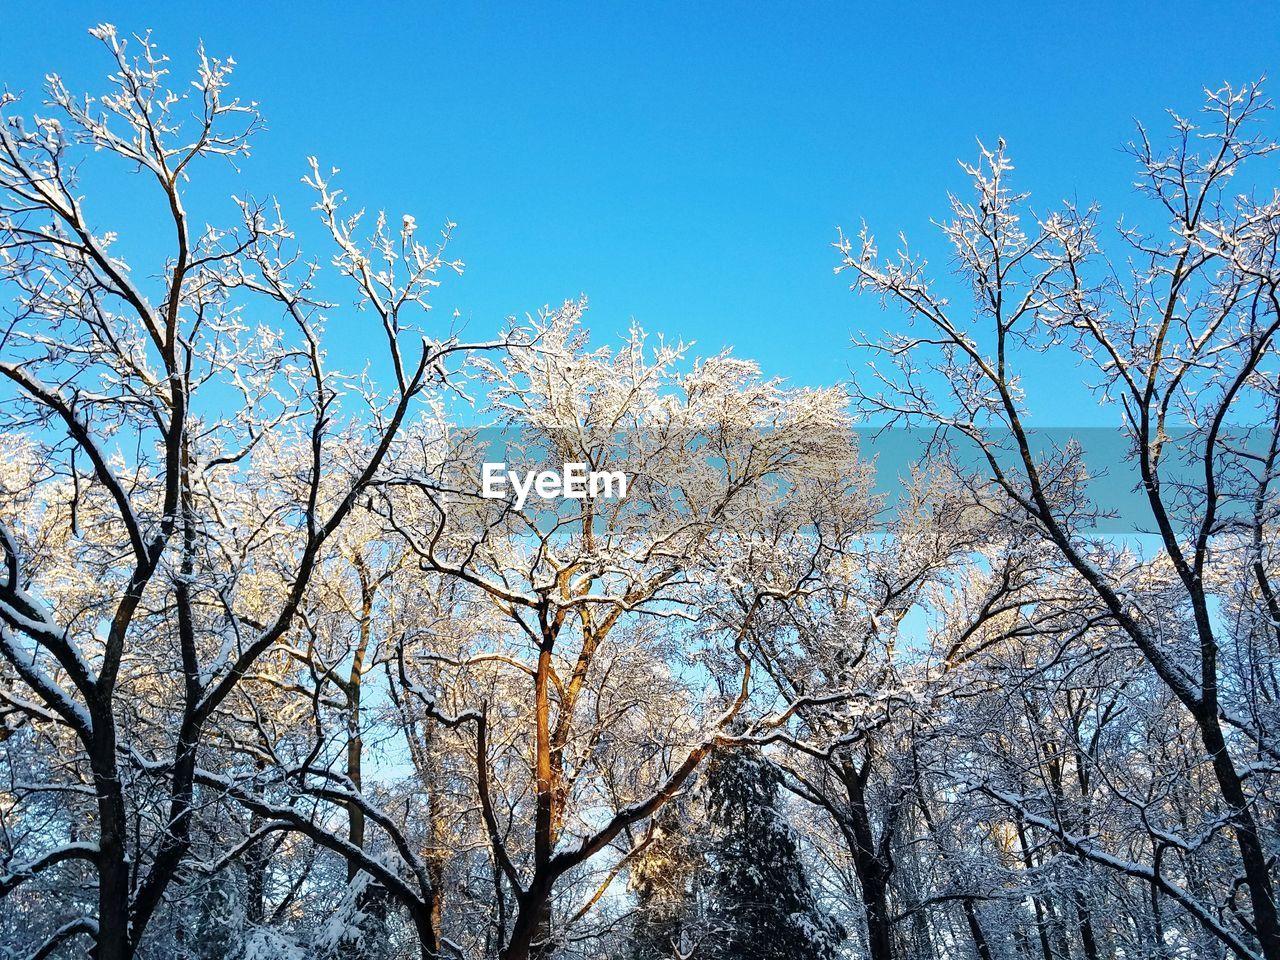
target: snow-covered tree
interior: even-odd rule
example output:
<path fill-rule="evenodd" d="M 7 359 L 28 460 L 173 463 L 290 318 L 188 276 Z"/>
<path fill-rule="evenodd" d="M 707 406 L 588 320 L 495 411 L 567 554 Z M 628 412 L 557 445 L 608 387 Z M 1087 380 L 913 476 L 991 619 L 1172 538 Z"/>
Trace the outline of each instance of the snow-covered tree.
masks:
<path fill-rule="evenodd" d="M 863 344 L 886 362 L 858 380 L 860 405 L 891 423 L 934 427 L 936 450 L 977 457 L 989 481 L 985 500 L 1005 499 L 1008 512 L 1054 551 L 1059 566 L 1077 578 L 1089 605 L 1113 631 L 1108 638 L 1133 647 L 1182 712 L 1180 739 L 1194 729 L 1199 759 L 1179 776 L 1195 783 L 1195 809 L 1174 813 L 1163 799 L 1124 797 L 1141 808 L 1151 831 L 1138 852 L 1122 836 L 1101 836 L 1060 813 L 1052 784 L 989 786 L 1023 821 L 1048 831 L 1074 856 L 1149 884 L 1153 905 L 1166 900 L 1234 954 L 1280 959 L 1280 929 L 1276 893 L 1277 840 L 1267 823 L 1274 753 L 1272 687 L 1256 669 L 1280 637 L 1273 579 L 1277 506 L 1275 455 L 1280 425 L 1276 380 L 1280 326 L 1280 193 L 1233 188 L 1278 146 L 1260 125 L 1268 104 L 1257 84 L 1208 91 L 1201 124 L 1175 114 L 1172 135 L 1163 146 L 1142 129 L 1131 149 L 1138 163 L 1138 185 L 1160 225 L 1148 228 L 1122 222 L 1112 238 L 1119 252 L 1109 257 L 1097 210 L 1073 207 L 1035 216 L 1011 184 L 1012 166 L 1003 141 L 966 168 L 975 197 L 951 199 L 951 219 L 941 226 L 955 259 L 960 297 L 905 245 L 886 259 L 868 229 L 838 242 L 842 269 L 853 276 L 853 287 L 903 307 L 920 328 Z M 1100 510 L 1088 497 L 1089 470 L 1078 443 L 1045 450 L 1031 429 L 1034 384 L 1021 372 L 1024 358 L 1036 351 L 1082 369 L 1130 442 L 1126 466 L 1146 505 L 1155 555 L 1138 556 L 1127 544 L 1095 533 Z M 1236 848 L 1232 863 L 1214 866 L 1228 883 L 1200 889 L 1192 863 L 1222 837 Z M 1164 854 L 1177 849 L 1176 868 Z"/>
<path fill-rule="evenodd" d="M 314 161 L 308 178 L 330 246 L 328 271 L 302 252 L 276 204 L 233 197 L 222 211 L 189 211 L 190 186 L 212 163 L 245 157 L 260 123 L 255 105 L 229 95 L 231 64 L 200 52 L 194 80 L 171 90 L 167 60 L 145 36 L 128 42 L 109 25 L 92 30 L 112 65 L 109 91 L 98 98 L 78 98 L 53 74 L 42 111 L 20 117 L 14 95 L 0 94 L 0 277 L 15 318 L 6 328 L 0 374 L 7 386 L 0 414 L 17 456 L 6 462 L 0 517 L 0 649 L 6 668 L 6 710 L 57 749 L 42 779 L 15 787 L 8 816 L 22 818 L 53 791 L 64 796 L 71 821 L 8 834 L 4 888 L 10 890 L 48 872 L 85 877 L 93 892 L 48 900 L 27 931 L 41 957 L 76 938 L 102 960 L 135 956 L 197 850 L 196 810 L 207 802 L 200 757 L 215 723 L 247 676 L 296 629 L 303 597 L 337 534 L 383 469 L 393 441 L 420 401 L 447 378 L 445 362 L 463 347 L 447 333 L 433 336 L 418 329 L 440 275 L 461 268 L 444 254 L 448 230 L 434 247 L 379 217 L 366 239 L 327 174 Z M 322 344 L 324 321 L 337 310 L 319 292 L 327 276 L 382 342 L 391 390 L 331 370 Z M 80 184 L 90 165 L 119 174 L 118 189 L 163 212 L 163 226 L 141 244 L 104 224 Z M 162 236 L 166 247 L 156 260 L 129 263 L 130 251 L 150 248 Z"/>
<path fill-rule="evenodd" d="M 758 366 L 724 354 L 685 365 L 685 349 L 633 331 L 616 351 L 591 347 L 581 324 L 582 304 L 570 303 L 535 322 L 526 343 L 485 360 L 489 408 L 507 433 L 506 463 L 523 466 L 577 462 L 625 472 L 631 481 L 624 498 L 547 501 L 480 501 L 475 455 L 442 460 L 405 453 L 397 458 L 404 474 L 390 483 L 380 509 L 444 596 L 459 584 L 460 617 L 478 626 L 441 649 L 436 631 L 407 639 L 398 655 L 398 671 L 410 710 L 446 726 L 472 756 L 476 796 L 511 926 L 494 917 L 507 959 L 546 955 L 586 916 L 570 902 L 557 918 L 552 893 L 560 881 L 582 886 L 586 902 L 598 902 L 633 848 L 630 834 L 680 791 L 732 722 L 749 716 L 752 666 L 743 639 L 760 613 L 801 588 L 803 569 L 768 579 L 757 577 L 761 519 L 788 508 L 790 487 L 852 455 L 842 398 L 833 391 L 791 390 L 761 377 Z"/>
<path fill-rule="evenodd" d="M 1257 86 L 1209 93 L 1204 125 L 1178 116 L 1165 148 L 1142 132 L 1132 149 L 1158 228 L 1104 232 L 1095 209 L 1030 214 L 1002 142 L 965 170 L 977 193 L 943 225 L 959 284 L 905 249 L 885 260 L 868 230 L 839 242 L 840 267 L 859 289 L 906 308 L 914 327 L 859 344 L 880 363 L 842 389 L 796 389 L 728 350 L 705 356 L 634 326 L 610 342 L 587 330 L 585 299 L 506 323 L 500 341 L 467 344 L 428 319 L 434 288 L 462 266 L 446 252 L 452 225 L 427 244 L 413 217 L 353 214 L 327 168 L 310 163 L 319 245 L 246 187 L 220 207 L 209 166 L 243 161 L 261 124 L 255 106 L 229 94 L 231 63 L 198 53 L 193 83 L 173 84 L 154 44 L 94 28 L 113 72 L 103 97 L 75 97 L 55 74 L 36 109 L 0 93 L 0 852 L 0 958 L 268 960 L 729 960 L 1068 960 L 1280 959 L 1277 914 L 1280 608 L 1275 587 L 1280 449 L 1280 194 L 1258 186 L 1275 151 Z M 1126 432 L 1131 476 L 1148 512 L 1148 538 L 1104 535 L 1086 453 L 1075 442 L 1046 449 L 1035 432 L 1037 355 L 1079 364 Z M 523 473 L 575 463 L 627 476 L 626 492 L 585 498 L 486 495 L 482 463 Z M 851 422 L 928 427 L 928 453 L 895 481 L 860 456 Z M 110 228 L 98 192 L 105 185 L 154 214 L 159 228 L 140 238 Z M 367 327 L 369 351 L 344 372 L 331 365 L 326 326 Z"/>
<path fill-rule="evenodd" d="M 788 814 L 783 807 L 782 774 L 754 749 L 739 747 L 718 755 L 707 771 L 704 787 L 708 814 L 714 837 L 705 852 L 709 876 L 705 882 L 704 935 L 691 955 L 716 960 L 835 960 L 844 931 L 825 913 L 812 891 L 795 832 L 788 824 Z"/>

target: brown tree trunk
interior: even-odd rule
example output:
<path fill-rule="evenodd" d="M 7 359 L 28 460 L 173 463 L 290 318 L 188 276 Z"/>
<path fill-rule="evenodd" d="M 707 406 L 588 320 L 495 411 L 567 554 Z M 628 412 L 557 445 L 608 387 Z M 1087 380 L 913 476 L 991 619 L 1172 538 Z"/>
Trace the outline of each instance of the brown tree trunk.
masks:
<path fill-rule="evenodd" d="M 531 960 L 548 955 L 550 950 L 551 916 L 550 904 L 551 882 L 546 870 L 553 854 L 555 841 L 555 783 L 551 741 L 550 695 L 549 690 L 552 666 L 551 650 L 555 634 L 544 628 L 544 638 L 535 675 L 535 720 L 536 728 L 534 765 L 536 798 L 534 844 L 534 880 L 521 898 L 508 943 L 502 954 L 503 960 Z"/>
<path fill-rule="evenodd" d="M 412 908 L 412 917 L 420 945 L 420 952 L 422 960 L 437 960 L 440 955 L 440 936 L 437 924 L 438 920 L 435 897 L 429 902 Z"/>
<path fill-rule="evenodd" d="M 348 828 L 348 838 L 352 845 L 363 850 L 365 843 L 365 814 L 359 804 L 352 800 L 347 802 Z M 362 741 L 357 732 L 349 738 L 347 748 L 347 775 L 356 788 L 360 789 L 362 773 Z M 360 869 L 355 859 L 348 859 L 348 882 L 354 880 Z"/>
<path fill-rule="evenodd" d="M 347 777 L 358 792 L 362 787 L 362 767 L 361 704 L 363 664 L 371 633 L 371 621 L 374 597 L 374 589 L 362 564 L 357 563 L 357 571 L 360 577 L 362 602 L 358 644 L 353 656 L 352 664 L 345 690 L 348 700 Z M 347 806 L 349 829 L 348 840 L 356 847 L 363 850 L 365 843 L 365 813 L 356 801 L 348 801 Z M 348 860 L 348 881 L 353 881 L 360 870 L 354 860 Z"/>

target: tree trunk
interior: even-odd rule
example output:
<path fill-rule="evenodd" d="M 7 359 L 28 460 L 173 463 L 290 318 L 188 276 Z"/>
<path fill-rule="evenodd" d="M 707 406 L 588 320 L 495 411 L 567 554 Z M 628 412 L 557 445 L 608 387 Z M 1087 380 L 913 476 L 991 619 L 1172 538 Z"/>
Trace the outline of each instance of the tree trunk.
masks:
<path fill-rule="evenodd" d="M 1075 895 L 1075 908 L 1077 916 L 1081 943 L 1086 960 L 1100 960 L 1100 956 L 1090 910 L 1083 894 L 1078 890 Z"/>
<path fill-rule="evenodd" d="M 962 901 L 967 923 L 977 956 L 981 960 L 993 960 L 991 950 L 979 920 L 973 898 L 967 898 Z"/>
<path fill-rule="evenodd" d="M 1199 719 L 1202 738 L 1212 759 L 1214 772 L 1225 800 L 1232 812 L 1231 820 L 1250 893 L 1254 927 L 1265 960 L 1280 960 L 1280 921 L 1278 917 L 1273 884 L 1257 826 L 1244 791 L 1241 779 L 1228 752 L 1215 709 L 1212 713 L 1205 711 Z"/>
<path fill-rule="evenodd" d="M 863 889 L 865 910 L 868 929 L 868 946 L 870 960 L 894 960 L 891 919 L 888 912 L 887 895 L 887 876 L 882 869 L 871 864 L 869 872 L 863 869 L 858 870 Z"/>
<path fill-rule="evenodd" d="M 885 823 L 884 832 L 878 844 L 875 839 L 865 799 L 865 786 L 871 762 L 868 758 L 861 768 L 855 768 L 850 761 L 843 764 L 841 775 L 849 801 L 848 814 L 850 833 L 854 841 L 851 853 L 862 890 L 867 928 L 867 940 L 870 960 L 896 960 L 893 944 L 892 925 L 888 901 L 889 882 L 894 865 L 888 854 L 889 824 Z"/>
<path fill-rule="evenodd" d="M 551 954 L 550 931 L 550 884 L 543 880 L 536 880 L 520 899 L 515 921 L 506 945 L 501 953 L 501 960 L 539 960 Z"/>
<path fill-rule="evenodd" d="M 365 814 L 359 804 L 353 800 L 347 802 L 348 828 L 348 839 L 353 846 L 363 850 L 365 843 Z M 357 732 L 349 737 L 347 748 L 347 775 L 357 790 L 361 789 L 362 775 L 362 740 Z M 361 869 L 354 859 L 348 859 L 348 882 L 352 881 Z"/>
<path fill-rule="evenodd" d="M 438 960 L 441 946 L 437 924 L 437 913 L 435 897 L 429 902 L 412 908 L 412 917 L 420 945 L 420 952 L 422 960 Z"/>
<path fill-rule="evenodd" d="M 246 877 L 246 918 L 249 923 L 255 925 L 261 924 L 265 918 L 266 872 L 269 859 L 268 842 L 264 837 L 245 851 L 244 866 Z M 253 812 L 250 817 L 247 831 L 251 834 L 261 827 L 263 820 L 260 814 Z M 265 762 L 259 759 L 255 763 L 255 769 L 260 773 L 265 767 Z"/>
<path fill-rule="evenodd" d="M 100 705 L 93 711 L 94 739 L 90 756 L 99 816 L 98 913 L 99 934 L 93 956 L 96 960 L 131 960 L 133 953 L 130 919 L 130 874 L 127 850 L 127 819 L 115 755 L 115 728 L 109 705 Z"/>
<path fill-rule="evenodd" d="M 1050 938 L 1049 926 L 1045 914 L 1045 904 L 1043 898 L 1034 894 L 1030 897 L 1033 907 L 1036 929 L 1040 944 L 1042 960 L 1055 960 Z M 1019 847 L 1024 866 L 1029 871 L 1034 870 L 1037 865 L 1028 844 L 1025 831 L 1025 826 L 1020 820 L 1016 825 L 1016 833 L 1019 843 Z"/>
<path fill-rule="evenodd" d="M 357 791 L 362 790 L 362 761 L 363 743 L 361 733 L 361 707 L 363 664 L 371 633 L 374 592 L 362 565 L 358 564 L 357 569 L 361 582 L 362 604 L 358 645 L 353 654 L 352 664 L 345 690 L 348 700 L 348 736 L 346 756 L 346 775 Z M 352 845 L 363 850 L 365 843 L 365 814 L 361 806 L 354 801 L 348 801 L 347 806 L 349 829 L 348 838 Z M 348 882 L 354 880 L 360 869 L 354 860 L 348 860 Z"/>
<path fill-rule="evenodd" d="M 551 649 L 555 636 L 544 625 L 544 637 L 535 677 L 535 716 L 536 732 L 534 765 L 536 798 L 534 844 L 534 879 L 520 899 L 515 921 L 501 960 L 533 960 L 550 954 L 551 917 L 550 904 L 551 882 L 544 869 L 551 859 L 555 842 L 555 789 L 553 763 L 551 755 L 550 702 L 549 689 L 552 666 Z"/>

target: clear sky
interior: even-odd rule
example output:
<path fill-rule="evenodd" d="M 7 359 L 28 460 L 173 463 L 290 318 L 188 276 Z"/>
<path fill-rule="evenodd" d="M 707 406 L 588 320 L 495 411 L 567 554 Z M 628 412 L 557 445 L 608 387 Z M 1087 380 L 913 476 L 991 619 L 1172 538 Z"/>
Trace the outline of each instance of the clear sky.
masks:
<path fill-rule="evenodd" d="M 1132 162 L 1120 152 L 1136 117 L 1160 125 L 1164 107 L 1195 111 L 1202 87 L 1280 73 L 1280 12 L 1274 3 L 1167 2 L 1156 5 L 1097 3 L 872 4 L 552 3 L 216 3 L 8 2 L 0 42 L 0 77 L 13 91 L 37 92 L 43 73 L 56 68 L 73 88 L 99 92 L 108 63 L 85 29 L 104 19 L 129 32 L 150 28 L 182 77 L 201 37 L 211 52 L 238 60 L 236 91 L 259 102 L 269 124 L 244 172 L 254 193 L 279 192 L 296 220 L 308 215 L 299 183 L 308 153 L 343 169 L 342 184 L 361 205 L 415 215 L 422 229 L 452 218 L 459 224 L 454 251 L 468 262 L 467 274 L 440 293 L 441 320 L 458 307 L 476 332 L 489 332 L 505 317 L 586 292 L 594 335 L 605 339 L 632 321 L 715 351 L 726 345 L 796 383 L 832 383 L 865 362 L 848 347 L 849 335 L 899 322 L 832 275 L 834 228 L 867 219 L 879 235 L 929 239 L 928 218 L 945 214 L 946 191 L 965 189 L 956 159 L 976 156 L 975 138 L 1006 137 L 1023 185 L 1041 210 L 1064 197 L 1102 201 L 1107 220 L 1131 207 Z M 122 204 L 118 230 L 146 234 L 147 219 Z M 1069 411 L 1050 402 L 1043 410 L 1050 421 L 1077 422 Z M 337 330 L 339 348 L 360 355 L 361 339 Z"/>

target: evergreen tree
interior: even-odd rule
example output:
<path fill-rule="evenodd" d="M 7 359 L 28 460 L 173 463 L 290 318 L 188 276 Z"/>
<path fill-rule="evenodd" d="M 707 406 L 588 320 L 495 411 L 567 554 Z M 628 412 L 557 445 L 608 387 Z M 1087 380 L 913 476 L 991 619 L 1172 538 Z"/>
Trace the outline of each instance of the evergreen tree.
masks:
<path fill-rule="evenodd" d="M 207 883 L 198 902 L 191 956 L 199 960 L 221 960 L 241 955 L 244 918 L 240 893 L 231 870 L 216 873 Z"/>
<path fill-rule="evenodd" d="M 742 748 L 724 753 L 709 766 L 705 787 L 707 812 L 713 831 L 706 855 L 705 912 L 705 939 L 694 955 L 707 960 L 834 960 L 845 932 L 820 908 L 810 888 L 795 835 L 779 809 L 781 774 L 756 749 Z"/>

